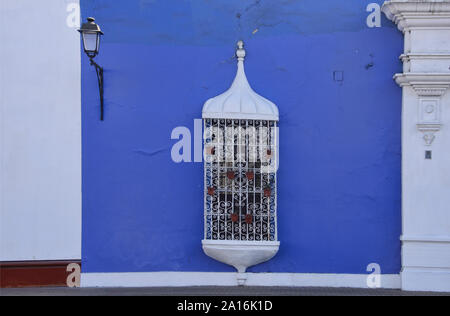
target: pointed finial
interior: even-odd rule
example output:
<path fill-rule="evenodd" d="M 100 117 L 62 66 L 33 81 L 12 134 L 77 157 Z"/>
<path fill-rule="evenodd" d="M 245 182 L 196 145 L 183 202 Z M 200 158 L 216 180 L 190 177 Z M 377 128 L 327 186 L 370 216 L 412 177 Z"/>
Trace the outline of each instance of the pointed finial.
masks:
<path fill-rule="evenodd" d="M 236 55 L 239 61 L 244 61 L 245 55 L 246 57 L 246 52 L 244 48 L 244 43 L 241 39 L 237 44 L 237 48 Z"/>

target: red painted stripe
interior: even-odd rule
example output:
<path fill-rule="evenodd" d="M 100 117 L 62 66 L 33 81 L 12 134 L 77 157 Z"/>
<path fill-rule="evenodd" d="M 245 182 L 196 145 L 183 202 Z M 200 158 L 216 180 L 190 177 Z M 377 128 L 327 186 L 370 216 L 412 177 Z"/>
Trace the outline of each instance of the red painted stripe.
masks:
<path fill-rule="evenodd" d="M 68 276 L 71 272 L 66 271 L 68 264 L 75 263 L 81 265 L 81 260 L 71 260 L 69 261 L 38 261 L 16 262 L 0 262 L 0 288 L 21 287 L 67 287 L 66 281 Z"/>

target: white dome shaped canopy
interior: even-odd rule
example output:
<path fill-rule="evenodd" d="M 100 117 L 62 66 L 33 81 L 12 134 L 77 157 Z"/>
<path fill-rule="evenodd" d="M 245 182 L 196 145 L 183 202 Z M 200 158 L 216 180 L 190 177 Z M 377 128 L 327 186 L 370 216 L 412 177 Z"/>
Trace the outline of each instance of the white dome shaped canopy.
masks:
<path fill-rule="evenodd" d="M 277 106 L 275 104 L 254 92 L 247 80 L 244 68 L 244 60 L 246 53 L 243 47 L 243 41 L 238 42 L 238 49 L 236 53 L 238 60 L 238 68 L 235 80 L 229 90 L 222 94 L 207 101 L 203 108 L 203 118 L 228 119 L 268 120 L 279 121 L 279 114 Z"/>

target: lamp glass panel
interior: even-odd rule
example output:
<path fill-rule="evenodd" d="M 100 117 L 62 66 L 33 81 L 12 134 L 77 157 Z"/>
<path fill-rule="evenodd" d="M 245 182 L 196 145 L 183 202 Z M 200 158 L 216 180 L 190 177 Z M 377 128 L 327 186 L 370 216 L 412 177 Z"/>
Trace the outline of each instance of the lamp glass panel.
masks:
<path fill-rule="evenodd" d="M 97 37 L 98 37 L 97 33 L 84 33 L 83 36 L 84 48 L 86 52 L 90 52 L 97 53 L 98 51 L 98 41 Z"/>

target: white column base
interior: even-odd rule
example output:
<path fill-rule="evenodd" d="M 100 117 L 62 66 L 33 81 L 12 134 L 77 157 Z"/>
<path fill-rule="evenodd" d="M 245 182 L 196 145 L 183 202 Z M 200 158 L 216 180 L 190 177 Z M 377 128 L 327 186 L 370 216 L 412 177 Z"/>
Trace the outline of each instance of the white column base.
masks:
<path fill-rule="evenodd" d="M 406 291 L 423 291 L 446 292 L 450 292 L 450 236 L 402 236 L 403 244 L 402 256 L 403 262 L 403 267 L 401 275 L 402 285 L 402 289 Z"/>
<path fill-rule="evenodd" d="M 405 268 L 401 274 L 402 290 L 407 291 L 420 291 L 443 292 L 450 292 L 450 269 L 419 268 Z"/>

